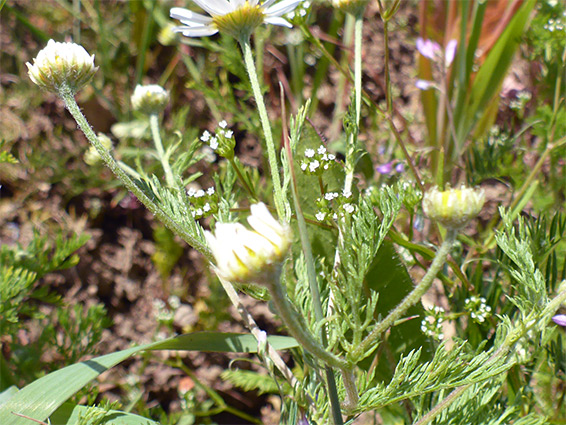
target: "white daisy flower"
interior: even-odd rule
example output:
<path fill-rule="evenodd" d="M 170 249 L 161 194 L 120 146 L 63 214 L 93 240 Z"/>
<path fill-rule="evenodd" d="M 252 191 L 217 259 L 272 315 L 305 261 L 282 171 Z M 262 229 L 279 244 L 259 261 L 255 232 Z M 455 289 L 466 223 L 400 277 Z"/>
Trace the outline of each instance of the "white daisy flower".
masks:
<path fill-rule="evenodd" d="M 273 218 L 264 204 L 260 203 L 250 206 L 251 214 L 247 220 L 253 230 L 248 229 L 240 223 L 217 223 L 214 236 L 210 231 L 205 231 L 205 237 L 216 261 L 216 270 L 219 275 L 232 282 L 249 282 L 257 279 L 261 282 L 263 275 L 283 260 L 288 250 L 291 240 L 290 229 L 286 224 L 282 224 Z"/>
<path fill-rule="evenodd" d="M 257 0 L 192 0 L 211 16 L 201 14 L 182 8 L 172 8 L 169 13 L 172 18 L 180 20 L 183 26 L 175 27 L 174 32 L 181 32 L 184 36 L 193 37 L 209 36 L 221 31 L 225 32 L 236 38 L 242 38 L 249 37 L 255 28 L 262 24 L 270 24 L 289 27 L 293 26 L 286 20 L 282 16 L 295 9 L 301 0 L 284 0 L 274 4 L 276 0 L 266 0 L 261 3 Z"/>
<path fill-rule="evenodd" d="M 40 51 L 34 60 L 33 64 L 26 63 L 31 80 L 41 88 L 57 93 L 63 85 L 67 85 L 74 94 L 90 80 L 99 67 L 94 67 L 94 55 L 90 56 L 82 46 L 74 43 L 62 43 L 49 40 L 46 47 Z"/>

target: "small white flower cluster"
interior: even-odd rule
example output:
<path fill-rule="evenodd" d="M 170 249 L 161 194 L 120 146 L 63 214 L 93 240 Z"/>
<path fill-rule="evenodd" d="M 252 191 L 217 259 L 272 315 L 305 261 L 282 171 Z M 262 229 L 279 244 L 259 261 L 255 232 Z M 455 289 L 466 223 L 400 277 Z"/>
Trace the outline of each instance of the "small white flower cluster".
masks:
<path fill-rule="evenodd" d="M 311 7 L 311 2 L 307 0 L 304 0 L 297 6 L 295 10 L 290 12 L 286 15 L 286 19 L 292 21 L 296 18 L 304 18 L 308 13 Z"/>
<path fill-rule="evenodd" d="M 201 135 L 200 140 L 207 145 L 220 156 L 230 159 L 234 157 L 234 152 L 235 142 L 234 135 L 232 130 L 227 130 L 228 125 L 226 121 L 222 120 L 219 124 L 214 135 L 207 130 Z"/>
<path fill-rule="evenodd" d="M 327 170 L 332 166 L 336 164 L 336 156 L 327 152 L 326 148 L 322 145 L 317 150 L 313 149 L 306 149 L 304 153 L 305 159 L 301 163 L 301 169 L 304 173 L 312 175 L 322 175 L 323 172 Z"/>
<path fill-rule="evenodd" d="M 495 145 L 502 145 L 506 143 L 509 139 L 509 134 L 498 126 L 499 125 L 493 125 L 489 131 L 488 144 L 492 146 Z"/>
<path fill-rule="evenodd" d="M 522 117 L 524 113 L 525 105 L 531 100 L 532 96 L 530 92 L 526 90 L 522 90 L 517 93 L 515 99 L 511 100 L 509 104 L 510 109 L 516 111 L 519 116 Z"/>
<path fill-rule="evenodd" d="M 315 214 L 315 218 L 320 222 L 324 222 L 330 219 L 337 221 L 340 216 L 344 216 L 347 214 L 351 214 L 355 211 L 355 207 L 352 202 L 352 191 L 343 191 L 342 193 L 334 192 L 328 192 L 316 200 L 316 204 L 320 210 Z"/>
<path fill-rule="evenodd" d="M 196 219 L 198 219 L 209 216 L 217 211 L 218 199 L 214 187 L 209 187 L 206 191 L 202 189 L 197 189 L 190 187 L 186 192 L 192 207 L 191 215 Z"/>
<path fill-rule="evenodd" d="M 426 335 L 433 338 L 438 341 L 442 341 L 444 338 L 442 323 L 446 320 L 446 314 L 443 308 L 435 305 L 432 309 L 427 309 L 427 316 L 422 320 L 421 325 L 421 331 Z"/>
<path fill-rule="evenodd" d="M 155 319 L 161 324 L 169 325 L 172 324 L 175 312 L 174 309 L 170 309 L 164 301 L 160 299 L 154 299 L 152 303 L 153 304 L 154 314 Z"/>
<path fill-rule="evenodd" d="M 566 27 L 561 18 L 552 19 L 552 18 L 548 20 L 548 22 L 544 25 L 544 29 L 550 32 L 559 31 L 566 31 Z M 566 17 L 566 10 L 564 13 L 563 11 L 563 16 Z"/>
<path fill-rule="evenodd" d="M 470 313 L 470 317 L 477 323 L 483 323 L 491 314 L 491 307 L 486 304 L 486 300 L 484 297 L 480 297 L 473 295 L 475 296 L 470 297 L 465 300 L 465 304 L 464 309 Z"/>

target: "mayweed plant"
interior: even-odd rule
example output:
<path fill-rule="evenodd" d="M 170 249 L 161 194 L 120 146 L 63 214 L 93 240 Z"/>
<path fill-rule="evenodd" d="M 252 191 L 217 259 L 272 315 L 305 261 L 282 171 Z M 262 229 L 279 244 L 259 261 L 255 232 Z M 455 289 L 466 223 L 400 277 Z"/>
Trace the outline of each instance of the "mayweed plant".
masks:
<path fill-rule="evenodd" d="M 131 99 L 120 103 L 136 120 L 112 125 L 113 140 L 90 124 L 92 109 L 78 107 L 77 94 L 94 80 L 97 105 L 110 103 L 96 71 L 110 71 L 108 58 L 90 53 L 79 44 L 50 41 L 27 66 L 31 83 L 58 96 L 90 144 L 83 161 L 94 171 L 103 162 L 122 186 L 171 232 L 154 231 L 157 242 L 169 249 L 185 241 L 198 255 L 212 300 L 220 284 L 234 309 L 227 311 L 219 300 L 212 311 L 172 293 L 153 300 L 146 316 L 157 324 L 153 341 L 76 363 L 85 350 L 74 350 L 68 365 L 21 387 L 0 378 L 0 424 L 13 425 L 35 423 L 215 423 L 217 414 L 229 412 L 247 423 L 262 423 L 256 415 L 228 405 L 221 394 L 199 380 L 194 355 L 184 358 L 186 351 L 240 353 L 220 378 L 248 391 L 279 396 L 274 408 L 279 424 L 541 424 L 565 422 L 566 288 L 564 190 L 555 182 L 564 176 L 564 135 L 558 118 L 564 115 L 563 81 L 557 81 L 553 101 L 540 101 L 551 113 L 537 112 L 539 120 L 495 131 L 501 88 L 535 5 L 534 0 L 513 3 L 502 12 L 503 2 L 425 2 L 419 7 L 420 36 L 408 43 L 417 68 L 413 78 L 404 73 L 402 82 L 420 97 L 422 110 L 409 118 L 392 65 L 392 40 L 407 32 L 398 17 L 405 6 L 400 0 L 303 2 L 299 0 L 191 0 L 189 9 L 177 7 L 151 15 L 162 25 L 158 38 L 168 48 L 180 46 L 164 71 L 147 73 L 161 82 L 142 86 L 143 60 L 137 62 L 137 79 L 130 84 Z M 129 375 L 124 384 L 132 397 L 123 405 L 99 404 L 101 397 L 83 388 L 101 374 L 136 353 L 169 350 L 163 361 L 184 376 L 169 397 L 179 397 L 158 415 L 147 406 L 156 406 L 152 391 L 141 391 L 147 356 L 138 375 Z M 20 318 L 41 316 L 31 307 L 36 279 L 63 266 L 80 244 L 70 243 L 50 269 L 34 265 L 33 251 L 0 249 L 0 287 L 7 302 L 0 307 L 0 321 L 15 339 Z M 191 326 L 208 314 L 232 314 L 246 332 L 197 332 L 175 325 L 179 315 L 191 315 Z M 158 251 L 164 281 L 184 250 Z M 334 116 L 322 102 L 322 80 L 338 92 Z M 527 104 L 536 98 L 521 94 L 511 108 L 518 120 L 527 119 Z M 193 79 L 185 85 L 169 82 L 182 63 Z M 380 48 L 363 22 L 380 18 Z M 562 20 L 544 18 L 544 31 L 563 31 Z M 259 154 L 250 160 L 242 152 L 251 143 Z M 378 48 L 379 71 L 366 62 Z M 70 315 L 62 315 L 62 329 L 72 333 Z M 240 367 L 244 354 L 254 355 L 251 368 Z M 199 102 L 211 112 L 210 120 L 196 112 Z M 77 335 L 87 340 L 89 325 L 78 326 Z M 143 32 L 143 46 L 149 46 L 153 30 Z M 99 308 L 88 317 L 94 322 L 104 314 Z M 185 89 L 196 101 L 187 107 Z M 1 356 L 0 371 L 11 371 Z M 277 47 L 283 36 L 287 50 Z M 554 190 L 543 190 L 550 179 Z M 261 322 L 252 314 L 262 310 Z"/>

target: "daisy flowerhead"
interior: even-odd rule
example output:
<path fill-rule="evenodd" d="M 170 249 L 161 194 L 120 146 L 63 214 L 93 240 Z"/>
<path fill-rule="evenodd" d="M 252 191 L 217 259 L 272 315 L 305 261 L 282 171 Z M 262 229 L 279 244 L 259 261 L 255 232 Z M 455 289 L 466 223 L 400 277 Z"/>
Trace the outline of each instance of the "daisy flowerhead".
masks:
<path fill-rule="evenodd" d="M 261 2 L 257 0 L 191 0 L 211 16 L 201 14 L 182 8 L 172 8 L 169 13 L 172 18 L 180 20 L 183 25 L 174 28 L 174 32 L 181 32 L 184 36 L 193 37 L 210 36 L 220 31 L 226 33 L 239 40 L 247 40 L 255 28 L 262 24 L 271 24 L 280 26 L 293 27 L 290 23 L 282 17 L 296 8 L 302 0 L 283 0 L 276 3 L 276 0 L 268 0 Z"/>
<path fill-rule="evenodd" d="M 61 87 L 66 85 L 74 94 L 90 80 L 98 68 L 94 64 L 94 55 L 90 56 L 82 46 L 71 42 L 60 43 L 53 40 L 49 40 L 46 47 L 40 51 L 36 57 L 33 64 L 27 63 L 28 73 L 32 81 L 40 87 L 58 94 Z"/>
<path fill-rule="evenodd" d="M 214 236 L 211 232 L 205 231 L 205 237 L 216 261 L 216 270 L 219 275 L 229 281 L 243 283 L 255 282 L 259 283 L 272 272 L 274 267 L 282 262 L 288 250 L 291 240 L 290 229 L 286 224 L 282 224 L 272 217 L 267 208 L 262 202 L 251 206 L 251 215 L 247 218 L 252 231 L 239 223 L 217 223 Z"/>

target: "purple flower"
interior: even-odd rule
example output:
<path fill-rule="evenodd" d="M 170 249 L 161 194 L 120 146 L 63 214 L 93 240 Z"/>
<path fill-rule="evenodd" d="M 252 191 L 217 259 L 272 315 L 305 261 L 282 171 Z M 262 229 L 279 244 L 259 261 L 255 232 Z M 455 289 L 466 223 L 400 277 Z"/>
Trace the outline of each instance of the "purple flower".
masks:
<path fill-rule="evenodd" d="M 419 36 L 416 41 L 416 47 L 419 52 L 425 57 L 429 59 L 434 60 L 441 51 L 440 45 L 437 43 L 429 39 L 424 40 Z"/>
<path fill-rule="evenodd" d="M 561 326 L 566 327 L 566 314 L 558 314 L 551 318 L 557 324 Z"/>
<path fill-rule="evenodd" d="M 389 162 L 381 165 L 376 168 L 376 170 L 377 172 L 384 175 L 389 174 L 392 172 L 393 168 L 393 162 Z"/>
<path fill-rule="evenodd" d="M 395 171 L 398 173 L 403 173 L 405 169 L 404 163 L 400 162 L 395 167 Z"/>
<path fill-rule="evenodd" d="M 458 44 L 456 39 L 451 39 L 447 44 L 445 50 L 445 67 L 449 67 L 453 61 L 454 60 L 457 48 L 457 44 Z"/>

